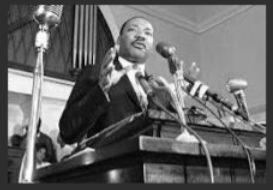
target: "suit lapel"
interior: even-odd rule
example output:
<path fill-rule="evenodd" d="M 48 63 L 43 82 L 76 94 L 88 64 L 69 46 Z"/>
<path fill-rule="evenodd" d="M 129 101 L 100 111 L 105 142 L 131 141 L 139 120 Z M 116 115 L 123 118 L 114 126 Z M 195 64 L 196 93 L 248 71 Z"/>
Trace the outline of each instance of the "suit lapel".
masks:
<path fill-rule="evenodd" d="M 133 103 L 134 101 L 134 104 L 140 108 L 141 108 L 141 106 L 136 93 L 127 75 L 124 75 L 116 85 L 119 86 L 119 90 L 123 91 L 132 101 Z M 120 63 L 117 58 L 116 58 L 114 62 L 115 66 L 116 66 L 116 70 L 118 71 L 122 69 L 122 67 Z"/>

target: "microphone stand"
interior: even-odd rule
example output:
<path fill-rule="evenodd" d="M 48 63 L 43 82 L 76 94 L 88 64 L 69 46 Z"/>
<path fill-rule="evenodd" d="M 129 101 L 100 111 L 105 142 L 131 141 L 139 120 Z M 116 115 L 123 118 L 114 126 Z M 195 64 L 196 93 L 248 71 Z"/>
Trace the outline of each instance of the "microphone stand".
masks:
<path fill-rule="evenodd" d="M 185 114 L 183 110 L 184 106 L 185 108 L 184 98 L 184 94 L 182 90 L 181 89 L 181 85 L 183 86 L 184 77 L 183 76 L 183 64 L 178 61 L 177 57 L 172 57 L 168 60 L 169 62 L 169 66 L 175 86 L 177 101 L 175 101 L 174 100 L 178 115 L 178 116 L 183 125 L 181 125 L 181 133 L 185 132 L 183 126 L 187 125 L 186 119 L 185 118 Z"/>
<path fill-rule="evenodd" d="M 234 132 L 223 122 L 221 118 L 218 118 L 216 114 L 208 107 L 206 107 L 207 111 L 208 109 L 210 113 L 216 117 L 219 121 L 227 130 L 232 136 L 233 137 L 236 139 L 238 143 L 242 146 L 243 150 L 246 154 L 249 166 L 250 172 L 250 179 L 252 183 L 255 183 L 255 178 L 256 168 L 255 161 L 251 153 L 249 146 L 248 146 L 237 136 L 235 132 Z M 236 118 L 237 116 L 232 111 L 225 109 L 223 110 L 226 111 L 230 114 Z M 197 97 L 192 96 L 193 99 L 198 102 L 202 105 L 204 105 L 204 103 L 196 98 Z M 212 105 L 216 107 L 219 107 L 212 101 L 211 100 Z M 186 92 L 188 91 L 186 89 L 182 89 Z"/>
<path fill-rule="evenodd" d="M 48 29 L 49 29 L 47 24 L 39 24 L 39 30 L 36 35 L 35 46 L 37 50 L 38 55 L 37 56 L 36 65 L 34 69 L 33 78 L 32 99 L 32 103 L 30 119 L 29 128 L 27 135 L 26 151 L 24 156 L 22 160 L 22 163 L 19 176 L 19 183 L 33 183 L 33 174 L 35 170 L 35 146 L 37 130 L 37 126 L 38 120 L 40 116 L 41 110 L 42 94 L 42 90 L 44 74 L 44 64 L 43 62 L 45 50 L 48 48 L 48 44 L 49 34 Z"/>
<path fill-rule="evenodd" d="M 50 37 L 49 30 L 50 28 L 59 24 L 63 7 L 63 5 L 53 5 L 49 6 L 45 5 L 38 5 L 33 12 L 33 18 L 39 25 L 39 30 L 36 35 L 35 42 L 35 46 L 37 50 L 38 55 L 37 56 L 36 65 L 34 69 L 33 77 L 32 98 L 32 103 L 30 119 L 29 128 L 27 134 L 27 138 L 26 151 L 23 157 L 19 174 L 19 183 L 33 183 L 33 178 L 36 166 L 35 165 L 35 146 L 37 131 L 37 126 L 38 120 L 41 114 L 42 91 L 44 72 L 44 54 L 47 48 L 48 50 L 49 35 Z"/>
<path fill-rule="evenodd" d="M 148 100 L 152 102 L 156 105 L 168 115 L 172 118 L 181 126 L 183 126 L 195 136 L 204 150 L 205 155 L 207 160 L 209 170 L 210 178 L 210 182 L 213 183 L 214 183 L 214 178 L 213 167 L 210 154 L 204 140 L 203 140 L 201 136 L 200 136 L 192 129 L 188 126 L 186 122 L 184 124 L 181 120 L 179 114 L 179 109 L 181 109 L 178 99 L 172 91 L 170 87 L 167 83 L 163 78 L 161 78 L 161 82 L 163 83 L 166 88 L 167 91 L 170 95 L 172 100 L 176 107 L 178 114 L 178 118 L 172 113 L 168 110 L 158 101 L 154 97 L 152 90 L 146 89 L 145 91 L 147 95 Z M 148 86 L 148 84 L 142 86 Z M 143 83 L 147 83 L 145 82 L 143 81 Z"/>
<path fill-rule="evenodd" d="M 161 103 L 151 96 L 148 96 L 149 100 L 153 102 L 154 102 L 155 106 L 156 105 L 168 115 L 172 118 L 181 126 L 183 125 L 186 129 L 192 133 L 198 140 L 204 151 L 204 153 L 206 157 L 208 165 L 210 177 L 210 181 L 211 183 L 215 183 L 213 169 L 213 167 L 210 154 L 204 140 L 192 129 L 188 126 L 183 124 L 183 122 L 172 113 L 164 107 Z M 171 95 L 172 97 L 173 99 L 173 95 Z M 168 90 L 169 92 L 169 89 Z"/>

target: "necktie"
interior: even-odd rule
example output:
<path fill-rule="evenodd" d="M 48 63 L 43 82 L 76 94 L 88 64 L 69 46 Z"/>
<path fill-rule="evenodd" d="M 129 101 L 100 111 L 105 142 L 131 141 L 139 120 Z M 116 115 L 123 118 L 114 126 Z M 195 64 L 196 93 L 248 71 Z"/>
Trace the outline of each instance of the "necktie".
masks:
<path fill-rule="evenodd" d="M 141 106 L 143 111 L 146 110 L 147 110 L 148 103 L 147 96 L 142 87 L 139 81 L 136 77 L 137 76 L 135 76 L 137 72 L 139 72 L 141 71 L 137 68 L 136 68 L 134 73 L 136 86 L 137 88 L 137 93 L 139 100 Z"/>
<path fill-rule="evenodd" d="M 147 95 L 145 93 L 138 80 L 135 76 L 137 72 L 138 72 L 142 73 L 140 67 L 136 66 L 138 65 L 134 65 L 132 66 L 128 66 L 123 69 L 127 70 L 127 74 L 130 81 L 137 96 L 139 102 L 143 111 L 145 111 L 147 108 L 148 103 L 147 99 Z"/>

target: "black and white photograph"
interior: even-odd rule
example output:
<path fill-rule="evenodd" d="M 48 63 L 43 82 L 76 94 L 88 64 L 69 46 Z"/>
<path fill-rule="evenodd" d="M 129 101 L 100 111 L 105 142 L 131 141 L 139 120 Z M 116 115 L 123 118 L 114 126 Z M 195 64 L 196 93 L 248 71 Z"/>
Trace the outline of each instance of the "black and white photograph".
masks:
<path fill-rule="evenodd" d="M 85 183 L 122 184 L 241 184 L 266 183 L 266 21 L 266 5 L 181 5 L 122 5 L 72 4 L 70 5 L 9 5 L 7 14 L 8 32 L 7 48 L 8 116 L 7 142 L 8 146 L 8 163 L 7 180 L 8 184 Z"/>

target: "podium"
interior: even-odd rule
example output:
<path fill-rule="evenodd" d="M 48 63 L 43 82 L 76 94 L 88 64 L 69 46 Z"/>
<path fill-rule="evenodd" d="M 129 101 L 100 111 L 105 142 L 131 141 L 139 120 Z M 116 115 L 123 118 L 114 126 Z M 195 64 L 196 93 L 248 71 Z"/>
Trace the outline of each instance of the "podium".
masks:
<path fill-rule="evenodd" d="M 61 162 L 37 170 L 35 176 L 34 180 L 40 183 L 210 183 L 209 171 L 206 158 L 203 149 L 199 143 L 185 143 L 174 140 L 180 131 L 180 127 L 172 120 L 166 116 L 163 112 L 151 111 L 148 116 L 136 115 L 121 121 L 120 125 L 110 127 L 101 132 L 99 135 L 90 141 L 96 150 L 92 151 L 88 148 L 81 151 Z M 212 159 L 214 173 L 215 183 L 251 183 L 250 171 L 246 153 L 243 149 L 224 128 L 211 123 L 209 124 L 189 124 L 207 143 L 207 147 Z M 259 148 L 259 141 L 264 135 L 242 126 L 234 126 L 233 131 L 251 148 L 250 152 L 255 162 L 256 168 L 255 183 L 266 183 L 266 151 Z M 138 131 L 152 131 L 152 136 L 139 135 Z"/>
<path fill-rule="evenodd" d="M 197 143 L 183 143 L 171 139 L 142 136 L 129 139 L 92 151 L 85 151 L 62 162 L 42 168 L 37 171 L 35 180 L 41 183 L 209 183 L 209 173 L 205 156 L 201 146 Z M 224 144 L 206 144 L 211 155 L 216 183 L 250 183 L 250 178 L 249 167 L 246 155 L 240 146 Z M 255 177 L 256 183 L 265 183 L 266 152 L 258 148 L 254 148 L 250 151 L 255 161 L 256 167 L 256 175 Z"/>

